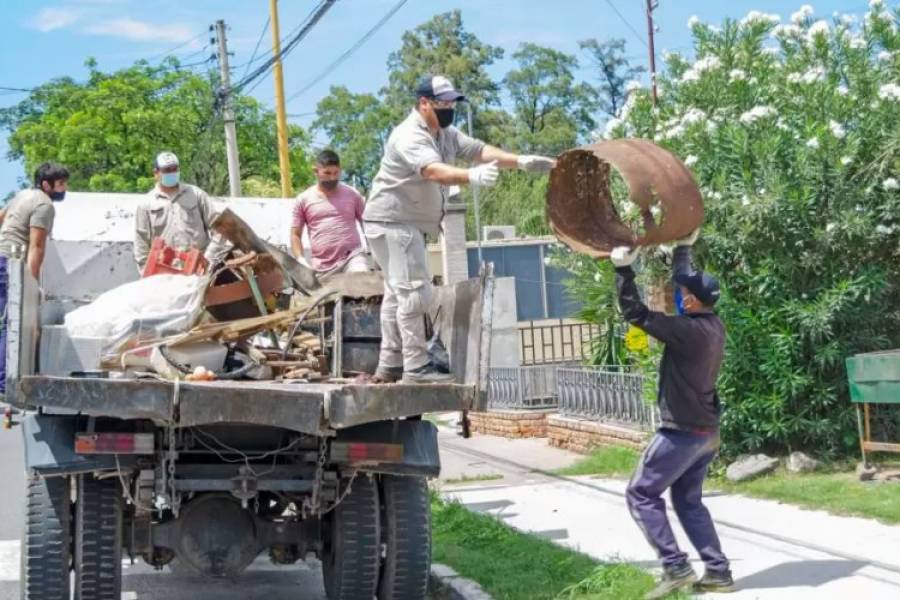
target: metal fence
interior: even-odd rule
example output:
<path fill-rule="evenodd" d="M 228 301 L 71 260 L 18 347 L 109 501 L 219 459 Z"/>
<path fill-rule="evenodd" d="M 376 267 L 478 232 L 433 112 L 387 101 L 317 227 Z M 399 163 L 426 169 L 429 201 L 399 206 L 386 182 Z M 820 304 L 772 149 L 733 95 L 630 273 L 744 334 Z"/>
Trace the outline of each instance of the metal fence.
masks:
<path fill-rule="evenodd" d="M 653 385 L 652 380 L 642 374 L 630 373 L 625 368 L 593 367 L 579 367 L 575 368 L 558 368 L 556 374 L 559 413 L 563 415 L 580 417 L 625 425 L 648 431 L 654 430 L 659 420 L 658 408 L 654 405 L 645 401 L 644 386 Z"/>
<path fill-rule="evenodd" d="M 538 323 L 531 321 L 519 327 L 520 358 L 523 365 L 553 364 L 563 362 L 581 362 L 589 358 L 591 341 L 599 335 L 599 328 L 595 325 L 579 322 L 566 322 L 561 319 L 557 323 L 547 322 Z"/>
<path fill-rule="evenodd" d="M 557 370 L 566 364 L 547 365 L 516 367 L 492 367 L 489 372 L 488 389 L 488 408 L 511 409 L 540 409 L 557 408 L 558 400 Z"/>

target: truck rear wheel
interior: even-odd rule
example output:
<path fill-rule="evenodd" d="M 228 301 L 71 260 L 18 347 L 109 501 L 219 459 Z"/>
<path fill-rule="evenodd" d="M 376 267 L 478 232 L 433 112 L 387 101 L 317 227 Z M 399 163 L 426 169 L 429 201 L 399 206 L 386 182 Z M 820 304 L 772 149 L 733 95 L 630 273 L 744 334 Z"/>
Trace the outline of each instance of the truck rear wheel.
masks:
<path fill-rule="evenodd" d="M 422 600 L 426 598 L 431 559 L 430 508 L 427 484 L 425 477 L 385 475 L 381 480 L 383 510 L 382 527 L 382 538 L 386 551 L 383 563 L 378 593 L 378 600 Z"/>
<path fill-rule="evenodd" d="M 75 600 L 121 600 L 122 532 L 122 500 L 119 481 L 115 478 L 97 479 L 90 473 L 77 477 L 78 489 L 75 516 Z"/>
<path fill-rule="evenodd" d="M 380 544 L 380 518 L 378 490 L 375 480 L 367 476 L 360 476 L 353 482 L 351 491 L 327 517 L 324 529 L 324 548 L 322 560 L 326 594 L 329 600 L 372 600 L 378 584 Z"/>
<path fill-rule="evenodd" d="M 21 596 L 23 600 L 68 600 L 70 592 L 71 532 L 71 480 L 67 477 L 44 478 L 35 476 L 27 480 L 25 527 L 21 549 Z"/>

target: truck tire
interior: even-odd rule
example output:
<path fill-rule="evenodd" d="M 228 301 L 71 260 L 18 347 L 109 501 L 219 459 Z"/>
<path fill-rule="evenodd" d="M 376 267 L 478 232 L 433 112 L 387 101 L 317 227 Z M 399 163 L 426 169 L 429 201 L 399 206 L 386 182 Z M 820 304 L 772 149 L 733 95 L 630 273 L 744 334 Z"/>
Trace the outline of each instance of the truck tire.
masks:
<path fill-rule="evenodd" d="M 26 600 L 70 600 L 71 528 L 71 480 L 67 477 L 45 478 L 34 476 L 28 479 L 26 493 L 26 514 L 21 553 L 21 599 Z"/>
<path fill-rule="evenodd" d="M 353 482 L 351 491 L 326 518 L 324 530 L 323 572 L 327 598 L 331 600 L 372 600 L 376 593 L 379 575 L 380 533 L 380 511 L 377 485 L 373 478 L 361 475 Z"/>
<path fill-rule="evenodd" d="M 383 510 L 382 515 L 382 538 L 386 551 L 382 567 L 378 595 L 378 600 L 422 600 L 426 598 L 431 562 L 430 506 L 427 484 L 425 477 L 384 475 L 381 480 Z"/>
<path fill-rule="evenodd" d="M 97 479 L 90 473 L 77 477 L 78 486 L 75 515 L 74 565 L 75 573 L 75 600 L 121 600 L 122 540 L 122 499 L 119 480 L 115 478 Z"/>

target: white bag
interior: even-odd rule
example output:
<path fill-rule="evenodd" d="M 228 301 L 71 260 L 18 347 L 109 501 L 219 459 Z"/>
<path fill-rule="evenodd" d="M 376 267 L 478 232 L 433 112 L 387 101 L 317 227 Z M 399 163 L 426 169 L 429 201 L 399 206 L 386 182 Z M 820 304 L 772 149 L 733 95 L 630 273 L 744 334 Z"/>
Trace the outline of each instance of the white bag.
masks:
<path fill-rule="evenodd" d="M 69 335 L 75 337 L 101 337 L 107 339 L 103 354 L 116 353 L 127 345 L 131 347 L 157 339 L 185 332 L 191 329 L 202 312 L 204 293 L 208 278 L 192 275 L 160 274 L 124 284 L 101 295 L 92 302 L 67 314 L 64 323 Z"/>

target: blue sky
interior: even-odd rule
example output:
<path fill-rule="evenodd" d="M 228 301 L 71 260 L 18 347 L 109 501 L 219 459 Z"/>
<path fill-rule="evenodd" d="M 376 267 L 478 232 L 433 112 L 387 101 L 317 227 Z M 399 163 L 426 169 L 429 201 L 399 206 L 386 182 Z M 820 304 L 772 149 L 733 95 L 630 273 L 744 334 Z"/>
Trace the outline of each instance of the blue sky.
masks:
<path fill-rule="evenodd" d="M 59 76 L 86 77 L 85 58 L 96 57 L 101 70 L 113 70 L 130 65 L 134 60 L 155 58 L 181 44 L 175 54 L 189 63 L 204 58 L 209 53 L 207 27 L 217 19 L 224 19 L 230 28 L 228 35 L 237 77 L 242 74 L 268 16 L 269 0 L 3 0 L 4 31 L 0 41 L 0 86 L 27 88 Z M 401 34 L 441 12 L 460 8 L 466 27 L 484 41 L 507 49 L 507 57 L 525 40 L 577 55 L 578 39 L 620 37 L 627 39 L 627 54 L 637 63 L 646 64 L 644 0 L 410 0 L 364 46 L 322 81 L 287 104 L 294 121 L 308 126 L 317 103 L 333 84 L 345 85 L 355 92 L 374 92 L 387 81 L 386 58 L 400 44 Z M 397 0 L 339 0 L 284 63 L 286 96 L 290 96 L 304 87 L 329 64 L 351 46 L 396 4 Z M 661 0 L 655 16 L 658 25 L 657 50 L 691 50 L 687 18 L 696 14 L 701 20 L 716 23 L 727 17 L 741 17 L 751 10 L 778 13 L 784 20 L 804 2 L 800 0 Z M 307 16 L 317 0 L 280 0 L 281 31 L 284 35 Z M 15 188 L 24 175 L 22 165 L 6 159 L 5 132 L 0 139 L 0 197 Z M 833 12 L 863 13 L 867 8 L 867 0 L 822 0 L 812 3 L 819 18 L 830 18 Z M 274 84 L 267 78 L 252 93 L 271 106 Z M 491 67 L 491 74 L 500 79 L 512 65 L 508 57 Z M 0 107 L 15 104 L 23 95 L 0 93 Z M 271 34 L 267 31 L 259 51 L 271 47 Z M 585 67 L 579 74 L 590 80 L 591 72 Z"/>

